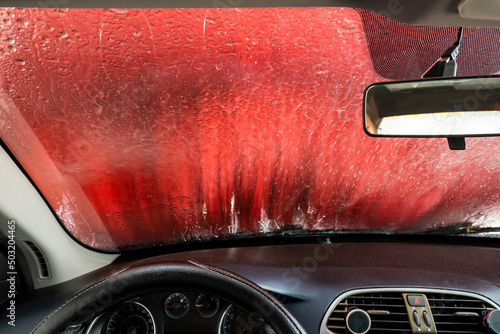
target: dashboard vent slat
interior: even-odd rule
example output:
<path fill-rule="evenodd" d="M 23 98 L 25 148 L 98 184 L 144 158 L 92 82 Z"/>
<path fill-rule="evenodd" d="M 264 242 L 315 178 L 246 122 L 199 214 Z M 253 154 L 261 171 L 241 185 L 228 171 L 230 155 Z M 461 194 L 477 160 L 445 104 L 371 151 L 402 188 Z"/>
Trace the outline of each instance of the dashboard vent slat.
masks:
<path fill-rule="evenodd" d="M 35 264 L 37 271 L 38 278 L 43 279 L 49 279 L 50 277 L 50 272 L 48 263 L 45 258 L 45 257 L 38 247 L 33 243 L 33 242 L 25 240 L 24 242 L 32 254 L 32 258 L 35 263 Z"/>
<path fill-rule="evenodd" d="M 427 297 L 435 322 L 438 333 L 474 334 L 482 334 L 487 332 L 482 322 L 483 316 L 490 310 L 494 309 L 494 307 L 481 299 L 448 293 L 443 294 L 437 293 L 426 293 Z"/>
<path fill-rule="evenodd" d="M 412 333 L 412 325 L 416 334 L 418 328 L 410 323 L 409 313 L 411 309 L 407 307 L 403 296 L 413 293 L 425 295 L 426 296 L 437 334 L 486 334 L 491 333 L 482 321 L 487 313 L 497 308 L 497 306 L 480 296 L 471 293 L 442 290 L 430 290 L 419 289 L 415 291 L 397 288 L 393 290 L 389 289 L 376 289 L 358 290 L 354 292 L 349 292 L 339 297 L 340 302 L 334 305 L 324 322 L 326 328 L 321 333 L 349 334 L 346 324 L 346 316 L 353 309 L 358 308 L 367 312 L 371 319 L 371 329 L 366 333 L 401 333 L 407 334 Z"/>
<path fill-rule="evenodd" d="M 353 295 L 348 297 L 337 305 L 330 315 L 328 320 L 327 327 L 332 332 L 341 334 L 348 333 L 345 322 L 345 318 L 350 309 L 355 308 L 359 308 L 371 313 L 372 327 L 368 333 L 411 333 L 411 328 L 409 322 L 403 297 L 401 293 L 383 292 L 385 293 L 365 293 Z"/>

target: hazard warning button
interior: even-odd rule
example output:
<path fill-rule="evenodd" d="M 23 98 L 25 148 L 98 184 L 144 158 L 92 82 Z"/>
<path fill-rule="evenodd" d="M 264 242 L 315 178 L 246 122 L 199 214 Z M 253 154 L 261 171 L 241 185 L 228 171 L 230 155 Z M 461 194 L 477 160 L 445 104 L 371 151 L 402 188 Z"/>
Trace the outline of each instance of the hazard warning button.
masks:
<path fill-rule="evenodd" d="M 407 295 L 408 302 L 410 306 L 421 307 L 425 307 L 426 305 L 426 300 L 424 296 L 422 295 Z"/>

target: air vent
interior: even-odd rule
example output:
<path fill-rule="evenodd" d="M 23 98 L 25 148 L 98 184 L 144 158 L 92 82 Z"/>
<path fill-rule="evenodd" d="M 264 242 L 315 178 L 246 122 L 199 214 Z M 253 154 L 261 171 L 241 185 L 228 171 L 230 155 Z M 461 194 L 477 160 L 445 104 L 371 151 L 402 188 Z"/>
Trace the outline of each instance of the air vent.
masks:
<path fill-rule="evenodd" d="M 327 327 L 331 332 L 340 334 L 349 333 L 345 323 L 345 318 L 347 314 L 351 309 L 356 308 L 362 309 L 368 313 L 372 321 L 371 328 L 368 333 L 411 333 L 411 329 L 405 303 L 401 292 L 378 292 L 376 293 L 362 293 L 349 296 L 341 301 L 332 312 L 327 322 Z"/>
<path fill-rule="evenodd" d="M 434 293 L 426 293 L 427 298 L 432 311 L 436 327 L 438 333 L 473 334 L 480 334 L 487 333 L 483 325 L 483 316 L 489 311 L 496 308 L 492 305 L 480 299 L 462 295 Z"/>
<path fill-rule="evenodd" d="M 368 313 L 371 319 L 371 327 L 367 333 L 371 334 L 376 333 L 413 333 L 424 333 L 423 328 L 431 332 L 435 329 L 438 334 L 484 334 L 491 333 L 484 323 L 485 316 L 491 311 L 500 307 L 479 295 L 465 292 L 433 289 L 375 288 L 350 291 L 343 294 L 334 301 L 323 319 L 320 334 L 349 334 L 346 323 L 346 317 L 351 310 L 360 309 Z M 410 305 L 411 301 L 403 299 L 408 295 L 421 296 L 422 309 L 416 310 Z M 430 320 L 431 325 L 426 325 L 423 315 L 424 311 L 432 313 Z M 425 306 L 427 299 L 429 305 Z M 420 326 L 415 322 L 419 320 Z"/>
<path fill-rule="evenodd" d="M 31 258 L 34 260 L 37 272 L 37 274 L 38 278 L 43 279 L 49 279 L 50 277 L 50 272 L 48 264 L 43 254 L 40 250 L 33 242 L 29 241 L 24 241 L 25 245 L 27 246 L 31 253 Z"/>

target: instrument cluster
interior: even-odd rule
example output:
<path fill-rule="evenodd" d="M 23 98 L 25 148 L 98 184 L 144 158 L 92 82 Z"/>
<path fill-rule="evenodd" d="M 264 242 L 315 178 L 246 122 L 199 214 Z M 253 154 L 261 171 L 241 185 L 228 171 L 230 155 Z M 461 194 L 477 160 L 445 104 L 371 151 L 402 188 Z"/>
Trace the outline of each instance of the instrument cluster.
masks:
<path fill-rule="evenodd" d="M 121 334 L 125 333 L 142 334 L 187 333 L 215 333 L 220 334 L 253 333 L 258 334 L 263 333 L 274 334 L 275 332 L 263 320 L 240 309 L 229 302 L 207 293 L 188 291 L 170 291 L 162 294 L 155 293 L 130 300 L 108 310 L 96 318 L 89 327 L 85 334 Z"/>

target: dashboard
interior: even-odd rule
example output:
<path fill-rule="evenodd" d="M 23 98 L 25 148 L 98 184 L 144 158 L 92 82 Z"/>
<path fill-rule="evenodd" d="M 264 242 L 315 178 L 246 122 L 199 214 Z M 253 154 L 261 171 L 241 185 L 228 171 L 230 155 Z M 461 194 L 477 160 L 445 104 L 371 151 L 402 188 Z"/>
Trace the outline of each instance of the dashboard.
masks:
<path fill-rule="evenodd" d="M 467 245 L 458 243 L 437 244 L 417 238 L 384 240 L 374 237 L 372 242 L 344 241 L 321 238 L 303 243 L 206 249 L 152 256 L 124 254 L 112 264 L 71 281 L 47 288 L 36 290 L 19 298 L 17 322 L 14 333 L 37 333 L 34 328 L 80 294 L 118 275 L 133 271 L 135 275 L 125 276 L 130 289 L 126 295 L 119 288 L 110 296 L 97 292 L 78 307 L 80 321 L 72 322 L 64 334 L 105 334 L 124 333 L 142 334 L 185 333 L 274 333 L 277 327 L 257 315 L 245 300 L 245 294 L 234 290 L 232 286 L 217 282 L 208 285 L 177 270 L 177 264 L 215 268 L 256 286 L 281 304 L 306 333 L 336 334 L 353 333 L 407 333 L 495 333 L 500 302 L 500 250 L 479 240 Z M 158 276 L 150 266 L 168 264 L 166 268 L 170 281 L 149 289 L 149 284 L 144 278 Z"/>

